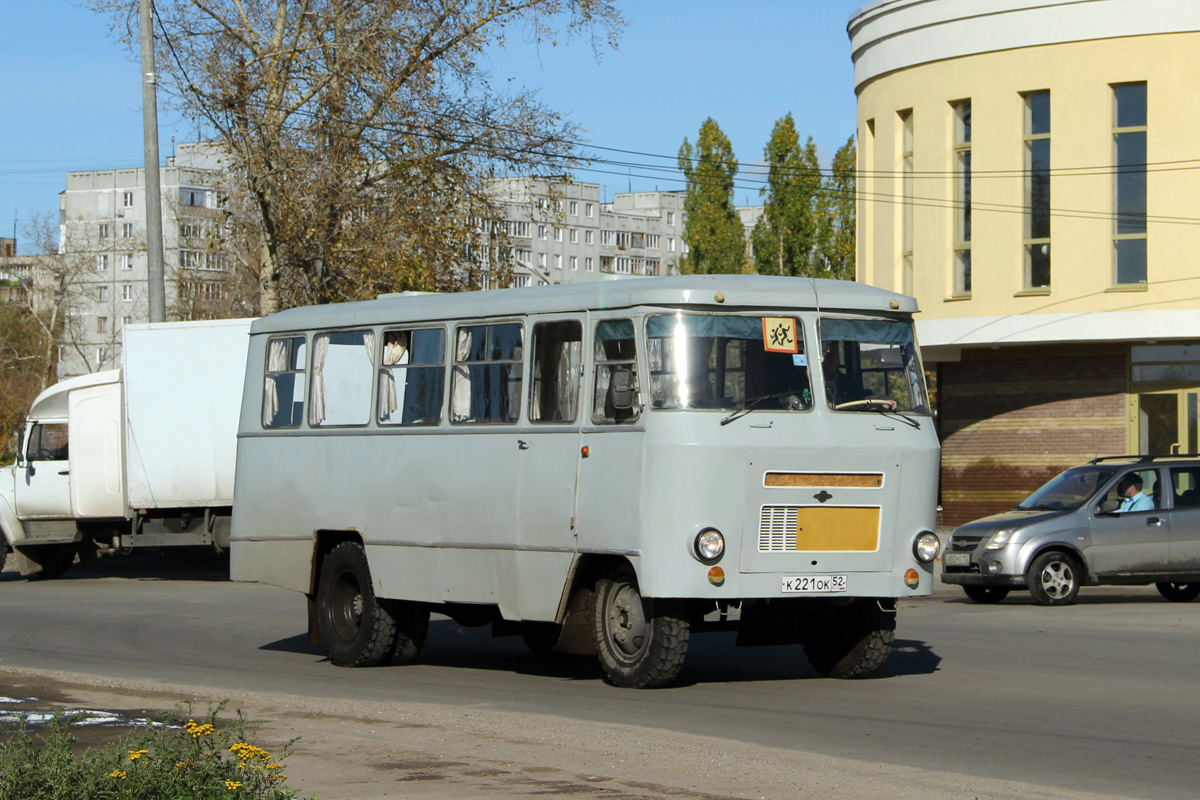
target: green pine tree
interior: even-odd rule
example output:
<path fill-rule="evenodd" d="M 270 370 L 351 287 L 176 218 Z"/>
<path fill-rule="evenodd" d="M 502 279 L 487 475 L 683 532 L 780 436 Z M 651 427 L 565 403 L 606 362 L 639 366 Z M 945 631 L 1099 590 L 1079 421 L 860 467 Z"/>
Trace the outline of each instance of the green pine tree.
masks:
<path fill-rule="evenodd" d="M 746 262 L 746 246 L 743 226 L 732 202 L 734 179 L 739 167 L 730 142 L 711 116 L 701 125 L 696 145 L 690 144 L 686 137 L 679 151 L 678 162 L 687 182 L 685 205 L 686 219 L 683 238 L 688 250 L 681 262 L 681 270 L 686 273 L 743 273 Z"/>
<path fill-rule="evenodd" d="M 853 136 L 835 153 L 831 173 L 825 183 L 818 206 L 821 221 L 818 239 L 822 265 L 821 277 L 849 280 L 855 279 L 856 247 L 856 144 Z"/>
<path fill-rule="evenodd" d="M 817 241 L 818 235 L 817 202 L 822 182 L 816 147 L 811 137 L 802 148 L 790 113 L 775 124 L 771 137 L 763 151 L 768 168 L 767 185 L 759 192 L 765 199 L 763 212 L 752 234 L 756 270 L 760 273 L 791 276 L 815 276 L 817 268 Z"/>

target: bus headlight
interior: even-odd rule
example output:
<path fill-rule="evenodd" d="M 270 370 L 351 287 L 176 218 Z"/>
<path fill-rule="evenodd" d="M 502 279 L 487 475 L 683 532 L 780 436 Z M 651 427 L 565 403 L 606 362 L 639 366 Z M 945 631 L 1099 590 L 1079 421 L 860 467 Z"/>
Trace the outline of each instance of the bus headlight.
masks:
<path fill-rule="evenodd" d="M 714 528 L 708 528 L 701 531 L 696 537 L 694 544 L 694 552 L 703 563 L 716 563 L 723 555 L 725 547 L 724 536 Z"/>
<path fill-rule="evenodd" d="M 931 562 L 936 558 L 940 551 L 940 541 L 934 532 L 925 531 L 918 535 L 914 541 L 913 546 L 913 552 L 918 561 L 925 562 Z"/>

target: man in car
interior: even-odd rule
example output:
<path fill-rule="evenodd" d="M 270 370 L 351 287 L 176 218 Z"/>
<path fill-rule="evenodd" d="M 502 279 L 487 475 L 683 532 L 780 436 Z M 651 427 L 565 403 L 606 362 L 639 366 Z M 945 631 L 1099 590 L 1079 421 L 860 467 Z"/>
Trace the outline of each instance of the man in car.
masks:
<path fill-rule="evenodd" d="M 1142 492 L 1143 482 L 1141 476 L 1136 473 L 1128 473 L 1120 479 L 1116 488 L 1118 494 L 1121 498 L 1121 504 L 1115 513 L 1155 510 L 1155 505 L 1153 499 Z"/>

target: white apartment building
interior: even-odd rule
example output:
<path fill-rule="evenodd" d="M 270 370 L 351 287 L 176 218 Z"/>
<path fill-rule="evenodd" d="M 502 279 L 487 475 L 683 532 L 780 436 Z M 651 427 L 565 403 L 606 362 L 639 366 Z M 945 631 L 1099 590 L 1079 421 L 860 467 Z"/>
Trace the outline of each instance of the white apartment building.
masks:
<path fill-rule="evenodd" d="M 70 274 L 67 323 L 60 349 L 59 376 L 66 377 L 113 367 L 118 361 L 122 326 L 131 322 L 148 322 L 145 169 L 133 168 L 66 173 L 66 188 L 60 195 L 60 254 Z M 222 174 L 220 161 L 212 147 L 203 143 L 183 143 L 160 170 L 167 305 L 169 310 L 181 294 L 218 291 L 223 282 L 224 263 L 219 247 L 218 181 Z"/>
<path fill-rule="evenodd" d="M 504 247 L 513 268 L 513 287 L 642 276 L 678 275 L 680 258 L 686 252 L 683 242 L 685 192 L 643 192 L 614 194 L 611 202 L 602 202 L 600 184 L 559 182 L 530 178 L 511 178 L 495 180 L 492 190 L 503 209 L 506 239 L 480 226 L 481 244 L 476 256 L 485 256 L 490 252 L 481 248 Z"/>

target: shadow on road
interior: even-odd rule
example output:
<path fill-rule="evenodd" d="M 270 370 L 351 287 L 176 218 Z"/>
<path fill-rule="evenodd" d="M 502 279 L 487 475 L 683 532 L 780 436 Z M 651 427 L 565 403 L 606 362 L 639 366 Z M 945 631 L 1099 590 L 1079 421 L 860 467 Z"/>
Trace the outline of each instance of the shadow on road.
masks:
<path fill-rule="evenodd" d="M 229 581 L 229 554 L 219 553 L 208 547 L 177 547 L 158 550 L 137 550 L 127 555 L 118 554 L 101 556 L 88 563 L 75 562 L 62 576 L 47 580 L 35 577 L 28 579 L 21 576 L 15 567 L 15 558 L 9 556 L 7 566 L 0 575 L 0 583 L 32 581 L 39 582 L 93 580 L 104 578 L 121 578 L 131 580 L 160 580 Z"/>
<path fill-rule="evenodd" d="M 477 669 L 564 680 L 599 680 L 603 675 L 595 657 L 560 654 L 536 656 L 515 636 L 493 637 L 489 626 L 467 628 L 447 619 L 433 619 L 427 642 L 415 664 L 456 669 Z M 705 633 L 692 636 L 684 669 L 674 687 L 717 683 L 807 680 L 821 677 L 809 664 L 800 645 L 789 645 L 737 648 L 733 633 Z M 941 660 L 926 642 L 914 640 L 895 640 L 890 658 L 877 674 L 878 679 L 935 673 Z M 259 649 L 325 658 L 324 648 L 309 646 L 307 635 L 302 633 L 262 645 Z"/>

